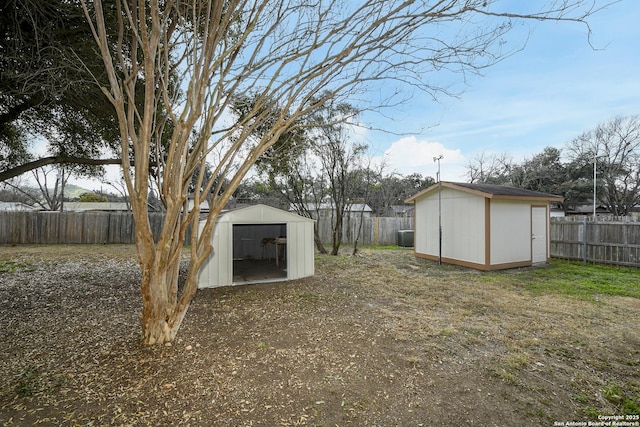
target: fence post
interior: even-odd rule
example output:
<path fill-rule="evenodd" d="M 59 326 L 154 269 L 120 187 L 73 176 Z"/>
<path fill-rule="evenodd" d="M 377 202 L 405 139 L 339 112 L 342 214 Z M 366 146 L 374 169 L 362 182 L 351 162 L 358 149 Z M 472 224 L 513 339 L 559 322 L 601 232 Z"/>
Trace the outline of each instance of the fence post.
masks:
<path fill-rule="evenodd" d="M 583 262 L 587 264 L 587 252 L 588 248 L 587 243 L 587 218 L 586 214 L 583 218 Z"/>
<path fill-rule="evenodd" d="M 376 247 L 379 243 L 379 220 L 378 216 L 375 217 L 374 230 L 374 244 Z"/>

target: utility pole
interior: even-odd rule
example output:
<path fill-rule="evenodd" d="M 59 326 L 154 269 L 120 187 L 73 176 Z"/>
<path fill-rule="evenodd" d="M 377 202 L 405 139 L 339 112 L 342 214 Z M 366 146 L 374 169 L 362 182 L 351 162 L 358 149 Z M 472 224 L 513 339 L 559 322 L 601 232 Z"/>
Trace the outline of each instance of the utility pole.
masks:
<path fill-rule="evenodd" d="M 440 160 L 443 159 L 443 155 L 441 153 L 439 156 L 433 157 L 434 162 L 438 162 L 437 182 L 438 180 L 438 227 L 439 249 L 438 264 L 441 265 L 442 263 L 442 235 L 441 212 L 441 190 L 440 167 Z"/>
<path fill-rule="evenodd" d="M 597 152 L 594 156 L 593 167 L 593 216 L 595 221 L 596 213 L 596 202 L 597 190 L 596 192 L 597 184 L 597 179 L 596 181 L 597 175 L 596 169 L 597 159 Z"/>

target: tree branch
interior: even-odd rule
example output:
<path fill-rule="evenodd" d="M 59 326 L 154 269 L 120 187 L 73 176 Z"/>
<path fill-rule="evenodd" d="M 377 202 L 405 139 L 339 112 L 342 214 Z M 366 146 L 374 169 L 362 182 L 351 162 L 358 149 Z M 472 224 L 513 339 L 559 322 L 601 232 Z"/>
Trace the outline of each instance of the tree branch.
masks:
<path fill-rule="evenodd" d="M 105 165 L 114 164 L 119 165 L 123 161 L 119 158 L 109 159 L 95 159 L 64 156 L 53 156 L 49 157 L 46 157 L 0 172 L 0 182 L 2 182 L 18 176 L 35 169 L 51 164 L 72 164 L 95 165 Z"/>

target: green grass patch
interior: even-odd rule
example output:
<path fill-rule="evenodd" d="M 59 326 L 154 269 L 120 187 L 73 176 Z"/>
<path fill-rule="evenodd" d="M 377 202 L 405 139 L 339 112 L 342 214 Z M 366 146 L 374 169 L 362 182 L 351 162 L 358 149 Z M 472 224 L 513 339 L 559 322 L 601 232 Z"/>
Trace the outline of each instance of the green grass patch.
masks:
<path fill-rule="evenodd" d="M 19 270 L 26 270 L 32 268 L 28 263 L 18 262 L 10 260 L 0 260 L 0 273 L 12 273 Z"/>
<path fill-rule="evenodd" d="M 401 247 L 397 245 L 362 245 L 361 248 L 363 248 L 375 250 L 399 250 L 399 249 L 412 251 L 414 247 Z"/>
<path fill-rule="evenodd" d="M 640 389 L 631 385 L 611 384 L 602 390 L 603 397 L 609 402 L 617 407 L 619 413 L 626 415 L 640 415 Z"/>
<path fill-rule="evenodd" d="M 17 375 L 17 382 L 15 389 L 16 394 L 21 397 L 31 396 L 42 391 L 44 387 L 39 369 L 34 365 L 30 365 Z"/>
<path fill-rule="evenodd" d="M 510 283 L 516 286 L 533 292 L 537 294 L 556 294 L 567 295 L 592 300 L 597 295 L 604 295 L 640 298 L 640 270 L 636 269 L 615 267 L 554 260 L 548 267 L 535 267 L 487 274 L 484 278 L 488 281 Z"/>

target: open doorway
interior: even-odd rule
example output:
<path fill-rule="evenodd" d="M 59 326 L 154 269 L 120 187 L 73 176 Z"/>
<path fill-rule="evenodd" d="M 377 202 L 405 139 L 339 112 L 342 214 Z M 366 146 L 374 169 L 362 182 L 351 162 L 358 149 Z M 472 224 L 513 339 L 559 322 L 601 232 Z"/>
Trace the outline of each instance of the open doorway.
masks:
<path fill-rule="evenodd" d="M 287 280 L 287 260 L 286 251 L 287 228 L 285 222 L 276 224 L 233 224 L 233 283 L 256 283 L 268 281 Z"/>

